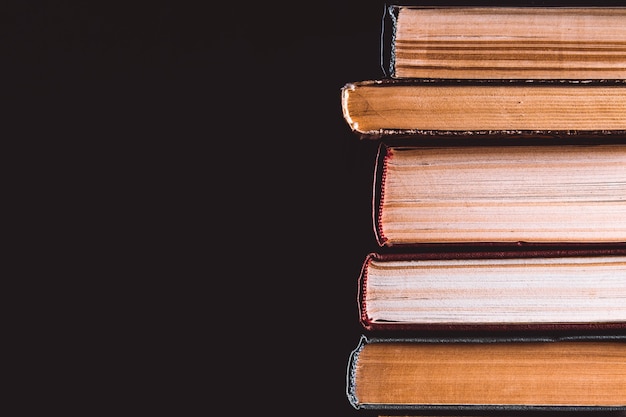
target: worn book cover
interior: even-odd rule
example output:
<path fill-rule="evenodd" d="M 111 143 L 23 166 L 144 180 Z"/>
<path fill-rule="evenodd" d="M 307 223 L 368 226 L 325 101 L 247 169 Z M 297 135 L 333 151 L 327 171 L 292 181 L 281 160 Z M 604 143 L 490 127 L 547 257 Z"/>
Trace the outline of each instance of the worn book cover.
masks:
<path fill-rule="evenodd" d="M 381 51 L 385 73 L 394 78 L 506 79 L 524 79 L 528 80 L 547 79 L 626 79 L 626 7 L 576 6 L 551 6 L 533 7 L 458 5 L 441 6 L 425 5 L 390 5 L 384 9 Z"/>
<path fill-rule="evenodd" d="M 482 79 L 469 80 L 451 79 L 398 79 L 385 78 L 376 80 L 365 80 L 346 83 L 341 90 L 341 105 L 344 119 L 351 131 L 360 139 L 405 138 L 419 138 L 437 136 L 466 138 L 470 140 L 485 137 L 539 137 L 544 138 L 586 136 L 600 137 L 623 136 L 626 132 L 626 81 L 622 79 L 598 80 L 504 80 Z"/>
<path fill-rule="evenodd" d="M 364 335 L 350 355 L 347 368 L 346 391 L 348 400 L 354 408 L 386 411 L 419 410 L 429 411 L 438 410 L 499 410 L 608 411 L 626 410 L 626 339 L 623 335 L 602 336 L 467 338 L 369 338 Z"/>

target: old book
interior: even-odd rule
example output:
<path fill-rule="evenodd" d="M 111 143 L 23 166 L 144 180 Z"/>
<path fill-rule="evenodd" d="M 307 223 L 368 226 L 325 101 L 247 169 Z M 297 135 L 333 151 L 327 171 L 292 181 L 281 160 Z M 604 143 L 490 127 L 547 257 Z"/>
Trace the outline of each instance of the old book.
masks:
<path fill-rule="evenodd" d="M 591 338 L 499 339 L 395 339 L 362 337 L 350 356 L 347 371 L 347 394 L 349 402 L 357 409 L 397 410 L 450 408 L 455 409 L 539 409 L 626 410 L 626 341 L 622 335 Z"/>
<path fill-rule="evenodd" d="M 376 239 L 381 246 L 417 245 L 424 243 L 488 243 L 498 242 L 521 243 L 626 243 L 626 143 L 505 145 L 429 146 L 395 146 L 382 142 L 380 146 L 374 171 L 373 194 L 373 222 Z"/>
<path fill-rule="evenodd" d="M 491 331 L 600 331 L 626 330 L 626 249 L 582 250 L 573 250 L 438 252 L 427 251 L 386 254 L 371 253 L 366 256 L 359 278 L 358 305 L 360 321 L 366 330 L 418 330 L 433 331 L 468 330 Z"/>
<path fill-rule="evenodd" d="M 383 79 L 359 81 L 345 84 L 341 90 L 341 104 L 344 119 L 352 131 L 361 139 L 378 139 L 382 137 L 465 136 L 622 136 L 626 134 L 626 80 L 567 81 L 547 80 L 524 81 L 518 80 L 474 80 Z"/>
<path fill-rule="evenodd" d="M 504 79 L 626 79 L 626 7 L 438 7 L 393 5 L 386 8 L 383 56 L 388 57 L 389 74 L 394 77 Z"/>

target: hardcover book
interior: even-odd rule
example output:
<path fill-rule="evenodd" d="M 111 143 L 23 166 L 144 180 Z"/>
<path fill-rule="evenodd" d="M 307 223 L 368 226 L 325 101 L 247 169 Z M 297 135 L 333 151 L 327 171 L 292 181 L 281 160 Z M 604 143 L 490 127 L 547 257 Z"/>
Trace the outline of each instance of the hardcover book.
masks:
<path fill-rule="evenodd" d="M 363 336 L 349 358 L 346 390 L 349 402 L 357 409 L 392 410 L 432 409 L 523 410 L 626 410 L 626 341 L 623 336 L 547 338 L 417 339 L 368 338 Z"/>
<path fill-rule="evenodd" d="M 425 243 L 491 243 L 578 244 L 602 243 L 623 244 L 626 240 L 626 144 L 622 143 L 476 146 L 395 146 L 381 142 L 374 171 L 372 207 L 374 232 L 379 246 L 419 245 Z"/>
<path fill-rule="evenodd" d="M 503 79 L 626 79 L 626 7 L 507 7 L 451 6 L 447 7 L 392 5 L 386 8 L 382 55 L 388 59 L 388 71 L 391 77 L 402 78 Z"/>
<path fill-rule="evenodd" d="M 558 332 L 575 331 L 586 332 L 626 330 L 626 249 L 568 250 L 441 252 L 424 251 L 395 254 L 370 253 L 366 256 L 358 281 L 358 310 L 361 323 L 366 330 L 402 330 L 447 331 L 468 330 L 491 331 L 542 331 Z"/>
<path fill-rule="evenodd" d="M 376 410 L 379 415 L 464 415 L 458 411 L 626 411 L 626 193 L 626 8 L 578 7 L 444 7 L 394 5 L 387 7 L 381 42 L 381 59 L 387 66 L 385 77 L 346 83 L 341 89 L 341 111 L 348 128 L 360 139 L 379 140 L 378 153 L 374 162 L 371 206 L 373 233 L 382 253 L 367 253 L 358 277 L 357 316 L 365 331 L 385 333 L 383 338 L 363 335 L 348 359 L 345 394 L 354 409 Z"/>
<path fill-rule="evenodd" d="M 505 80 L 381 79 L 360 81 L 345 84 L 341 90 L 341 105 L 344 119 L 351 130 L 361 139 L 369 139 L 440 136 L 478 137 L 517 137 L 620 136 L 626 135 L 626 80 Z"/>

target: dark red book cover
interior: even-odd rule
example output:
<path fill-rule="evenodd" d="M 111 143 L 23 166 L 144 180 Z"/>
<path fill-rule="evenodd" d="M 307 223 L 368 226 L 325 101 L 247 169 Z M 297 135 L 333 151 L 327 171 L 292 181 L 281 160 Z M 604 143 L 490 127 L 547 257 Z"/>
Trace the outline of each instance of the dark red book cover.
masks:
<path fill-rule="evenodd" d="M 422 200 L 416 200 L 417 196 L 411 195 L 404 201 L 400 201 L 397 190 L 393 203 L 403 203 L 407 206 L 404 210 L 409 220 L 405 220 L 408 233 L 416 237 L 407 238 L 405 233 L 399 233 L 400 221 L 395 219 L 396 224 L 390 224 L 391 220 L 386 221 L 383 215 L 384 205 L 389 182 L 400 183 L 406 188 L 410 186 L 410 181 L 418 181 L 414 167 L 411 174 L 403 174 L 409 170 L 401 171 L 395 166 L 393 180 L 391 180 L 389 165 L 393 159 L 395 153 L 401 153 L 407 150 L 441 148 L 457 148 L 460 152 L 464 152 L 464 147 L 474 148 L 489 147 L 493 149 L 503 149 L 510 145 L 517 147 L 534 146 L 539 150 L 547 145 L 552 147 L 552 152 L 541 153 L 543 158 L 549 158 L 560 151 L 561 146 L 570 145 L 569 149 L 585 149 L 585 152 L 590 152 L 589 147 L 600 143 L 590 138 L 584 140 L 563 142 L 532 141 L 528 140 L 518 141 L 502 139 L 498 141 L 447 141 L 442 138 L 432 141 L 424 141 L 420 144 L 413 142 L 409 144 L 391 140 L 382 141 L 379 145 L 375 154 L 373 166 L 371 203 L 372 225 L 376 242 L 381 247 L 389 247 L 406 248 L 437 244 L 456 245 L 467 248 L 496 246 L 500 247 L 536 249 L 589 246 L 599 248 L 607 245 L 621 247 L 626 247 L 626 236 L 616 242 L 615 236 L 618 236 L 618 228 L 624 224 L 619 216 L 622 209 L 621 184 L 625 181 L 617 173 L 615 178 L 602 183 L 603 179 L 599 179 L 597 185 L 592 185 L 592 181 L 585 178 L 580 172 L 589 169 L 587 162 L 581 161 L 581 167 L 572 166 L 572 170 L 578 170 L 577 176 L 589 189 L 594 188 L 611 190 L 612 195 L 605 195 L 607 202 L 594 196 L 595 191 L 586 191 L 590 194 L 585 196 L 594 211 L 602 210 L 609 199 L 615 201 L 615 212 L 610 212 L 614 227 L 610 229 L 607 223 L 603 224 L 604 228 L 613 235 L 608 239 L 593 241 L 589 240 L 591 233 L 581 239 L 573 235 L 564 240 L 572 225 L 571 221 L 567 223 L 568 216 L 576 215 L 582 219 L 589 220 L 589 216 L 581 215 L 582 210 L 571 210 L 564 202 L 568 200 L 569 195 L 562 195 L 566 192 L 564 180 L 558 183 L 559 196 L 554 198 L 554 202 L 561 211 L 549 212 L 552 217 L 566 220 L 558 227 L 552 227 L 553 223 L 548 224 L 551 228 L 549 233 L 555 232 L 554 239 L 541 238 L 536 240 L 520 238 L 525 235 L 540 235 L 540 229 L 525 226 L 530 225 L 536 220 L 531 214 L 523 216 L 516 214 L 517 222 L 509 221 L 509 226 L 516 229 L 515 233 L 499 226 L 498 233 L 493 241 L 466 238 L 459 233 L 459 237 L 455 236 L 454 227 L 460 222 L 458 218 L 448 217 L 440 213 L 434 208 L 430 208 L 428 212 L 430 226 L 417 220 L 417 216 L 409 213 L 422 205 Z M 424 195 L 423 205 L 436 204 L 442 207 L 441 212 L 451 204 L 458 205 L 463 202 L 463 193 L 467 191 L 468 204 L 467 213 L 471 213 L 488 206 L 479 206 L 472 202 L 471 197 L 475 200 L 484 196 L 473 195 L 470 187 L 464 187 L 464 183 L 460 182 L 454 185 L 461 197 L 452 200 L 448 197 L 439 201 Z M 536 174 L 529 183 L 534 187 L 524 186 L 517 189 L 519 183 L 528 179 L 516 177 L 512 179 L 502 180 L 501 188 L 521 193 L 536 192 L 544 180 Z M 623 141 L 611 142 L 604 140 L 603 145 L 618 145 L 609 151 L 618 156 L 611 156 L 611 163 L 619 164 L 620 153 L 624 151 Z M 484 216 L 475 227 L 479 229 L 488 229 L 492 226 L 488 217 Z M 439 177 L 430 176 L 426 179 L 433 182 L 432 187 L 439 187 L 445 192 L 445 185 L 439 182 Z M 446 231 L 446 236 L 442 236 L 440 241 L 433 241 L 434 230 Z M 516 211 L 501 209 L 496 214 L 505 218 Z M 529 173 L 534 163 L 530 151 L 523 161 L 529 164 Z M 396 236 L 392 237 L 385 233 L 385 226 L 392 230 L 392 225 Z M 422 239 L 417 237 L 417 231 L 425 232 L 430 237 Z M 520 204 L 526 204 L 532 209 L 532 200 L 525 201 L 520 198 Z M 583 198 L 572 200 L 572 204 L 584 203 Z M 395 212 L 394 216 L 398 216 L 399 208 L 390 208 L 389 211 Z M 495 199 L 488 201 L 493 207 L 500 202 Z M 565 169 L 559 169 L 558 175 L 566 176 Z M 532 212 L 547 216 L 546 212 L 537 210 Z M 539 199 L 540 208 L 549 206 Z M 430 161 L 424 156 L 423 164 L 428 165 Z M 462 208 L 455 211 L 460 219 Z M 417 190 L 409 189 L 409 193 L 416 194 Z M 438 217 L 442 220 L 438 223 L 432 219 Z M 524 154 L 522 151 L 507 156 Z M 467 178 L 468 184 L 471 185 L 472 178 Z M 576 181 L 578 178 L 568 178 L 569 181 Z M 498 179 L 495 171 L 493 181 Z M 546 171 L 547 177 L 553 171 Z M 553 198 L 550 194 L 544 198 Z M 503 198 L 502 203 L 509 202 Z M 395 185 L 396 190 L 401 186 Z M 574 187 L 571 192 L 576 192 Z M 435 189 L 433 193 L 440 191 Z M 431 227 L 436 229 L 427 229 Z"/>
<path fill-rule="evenodd" d="M 626 248 L 597 248 L 593 249 L 581 247 L 576 249 L 537 249 L 511 250 L 507 248 L 499 248 L 492 250 L 459 251 L 455 252 L 439 250 L 432 250 L 408 253 L 369 253 L 363 262 L 358 279 L 358 293 L 357 298 L 359 318 L 360 322 L 365 329 L 371 331 L 407 331 L 405 330 L 434 332 L 461 331 L 510 332 L 514 331 L 525 332 L 531 331 L 535 332 L 600 331 L 607 331 L 626 330 L 626 321 L 610 322 L 564 322 L 558 323 L 536 322 L 514 323 L 516 322 L 488 323 L 455 322 L 450 323 L 374 321 L 368 312 L 367 297 L 368 269 L 371 262 L 431 260 L 442 260 L 451 259 L 458 260 L 491 259 L 551 258 L 626 256 Z"/>

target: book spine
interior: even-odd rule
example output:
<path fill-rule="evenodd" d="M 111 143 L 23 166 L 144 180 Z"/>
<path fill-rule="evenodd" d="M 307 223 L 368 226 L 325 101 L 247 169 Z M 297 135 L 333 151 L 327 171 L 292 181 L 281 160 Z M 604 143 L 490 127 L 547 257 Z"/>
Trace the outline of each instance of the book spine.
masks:
<path fill-rule="evenodd" d="M 395 49 L 397 28 L 397 18 L 400 7 L 395 5 L 385 5 L 382 20 L 380 53 L 381 55 L 381 67 L 384 77 L 395 77 L 395 57 L 396 53 Z"/>
<path fill-rule="evenodd" d="M 372 259 L 378 256 L 374 253 L 369 253 L 366 257 L 362 265 L 358 280 L 357 302 L 359 317 L 359 321 L 365 330 L 372 330 L 376 327 L 370 319 L 367 313 L 367 306 L 366 302 L 367 292 L 367 275 L 370 263 Z"/>
<path fill-rule="evenodd" d="M 357 396 L 356 395 L 356 387 L 355 383 L 356 367 L 358 361 L 358 357 L 360 352 L 368 342 L 368 338 L 362 334 L 357 345 L 352 351 L 349 356 L 347 368 L 346 379 L 346 394 L 349 402 L 355 409 L 359 409 L 361 407 Z"/>
<path fill-rule="evenodd" d="M 374 169 L 372 193 L 372 213 L 373 229 L 376 241 L 379 246 L 382 247 L 387 245 L 387 240 L 382 233 L 381 220 L 381 206 L 384 196 L 385 189 L 386 167 L 388 156 L 387 152 L 388 148 L 385 143 L 381 142 L 376 155 Z"/>

